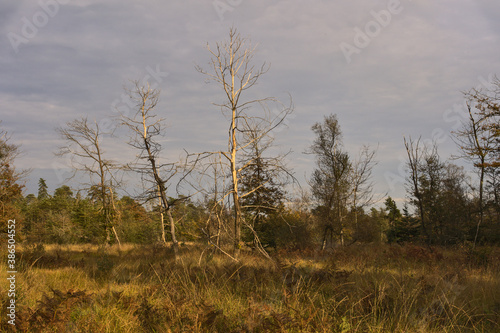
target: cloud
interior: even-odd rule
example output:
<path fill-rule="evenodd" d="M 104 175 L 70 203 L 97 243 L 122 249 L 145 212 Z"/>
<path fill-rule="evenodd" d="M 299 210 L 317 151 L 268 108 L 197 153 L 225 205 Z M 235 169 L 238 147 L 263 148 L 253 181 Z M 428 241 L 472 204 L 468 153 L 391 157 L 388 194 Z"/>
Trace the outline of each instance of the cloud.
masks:
<path fill-rule="evenodd" d="M 373 13 L 388 9 L 389 1 L 360 1 L 344 3 L 317 0 L 306 2 L 297 0 L 281 1 L 220 1 L 228 6 L 221 16 L 215 5 L 221 2 L 191 0 L 180 2 L 150 1 L 147 5 L 130 0 L 111 1 L 79 0 L 60 5 L 58 12 L 16 53 L 7 37 L 10 31 L 21 35 L 24 16 L 29 20 L 42 9 L 38 3 L 25 1 L 8 2 L 0 4 L 0 70 L 0 94 L 2 126 L 14 133 L 12 140 L 22 143 L 26 155 L 18 160 L 18 164 L 46 168 L 35 173 L 47 175 L 59 140 L 52 129 L 82 115 L 98 120 L 114 115 L 113 103 L 120 98 L 129 79 L 144 79 L 152 67 L 168 73 L 157 85 L 162 91 L 158 112 L 168 121 L 165 145 L 167 158 L 176 158 L 185 148 L 191 152 L 225 147 L 228 128 L 219 109 L 210 103 L 223 101 L 224 95 L 217 85 L 204 83 L 204 76 L 194 70 L 195 63 L 207 69 L 210 56 L 204 46 L 226 39 L 228 28 L 232 25 L 258 45 L 255 61 L 271 63 L 271 69 L 253 90 L 255 96 L 277 96 L 285 102 L 290 92 L 296 109 L 287 129 L 278 133 L 276 143 L 294 150 L 289 163 L 301 178 L 312 171 L 314 159 L 302 154 L 312 140 L 311 125 L 331 113 L 338 113 L 346 145 L 354 155 L 362 144 L 379 145 L 378 158 L 380 162 L 375 171 L 378 192 L 386 192 L 388 185 L 383 175 L 388 172 L 398 173 L 399 158 L 404 155 L 402 135 L 430 137 L 437 127 L 448 133 L 454 125 L 444 120 L 443 113 L 462 101 L 461 91 L 477 85 L 480 77 L 500 72 L 498 7 L 495 1 L 401 1 L 401 11 L 391 16 L 390 23 L 380 28 L 367 45 L 352 55 L 352 61 L 348 63 L 339 45 L 344 42 L 353 45 L 357 27 L 363 32 L 369 22 L 376 20 Z M 454 151 L 453 143 L 447 139 L 441 150 L 444 159 Z M 129 149 L 119 141 L 113 141 L 113 152 Z M 392 196 L 404 198 L 404 188 L 400 183 Z M 36 188 L 36 179 L 30 182 L 29 192 Z"/>

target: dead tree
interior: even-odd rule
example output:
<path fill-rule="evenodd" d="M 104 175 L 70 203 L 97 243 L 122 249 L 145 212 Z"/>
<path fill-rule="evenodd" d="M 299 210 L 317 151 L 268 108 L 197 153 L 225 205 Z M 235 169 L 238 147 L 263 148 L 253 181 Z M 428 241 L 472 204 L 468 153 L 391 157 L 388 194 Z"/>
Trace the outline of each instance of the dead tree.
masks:
<path fill-rule="evenodd" d="M 162 222 L 162 240 L 166 245 L 165 228 L 163 221 L 163 214 L 166 214 L 169 222 L 172 245 L 176 261 L 179 257 L 179 245 L 176 236 L 175 223 L 171 213 L 171 207 L 166 194 L 169 181 L 177 174 L 179 167 L 176 163 L 169 163 L 163 164 L 159 162 L 159 155 L 161 151 L 161 145 L 156 141 L 158 136 L 163 135 L 164 118 L 158 118 L 154 111 L 159 99 L 160 90 L 153 89 L 148 85 L 140 85 L 138 81 L 135 81 L 133 90 L 129 90 L 129 96 L 137 104 L 137 111 L 130 117 L 124 114 L 121 115 L 121 124 L 129 128 L 132 133 L 129 143 L 131 146 L 139 150 L 136 161 L 130 165 L 131 169 L 141 174 L 146 190 L 144 194 L 148 199 L 157 198 L 161 205 L 160 213 Z"/>
<path fill-rule="evenodd" d="M 495 154 L 495 148 L 498 144 L 495 137 L 495 133 L 485 129 L 485 124 L 489 118 L 475 116 L 472 111 L 475 96 L 471 95 L 467 103 L 468 115 L 468 119 L 464 122 L 461 130 L 454 132 L 455 136 L 455 141 L 462 153 L 460 157 L 472 162 L 475 168 L 479 169 L 479 220 L 476 226 L 476 234 L 475 232 L 473 247 L 476 246 L 480 228 L 483 223 L 484 217 L 484 182 L 486 170 L 493 164 L 488 163 L 491 155 Z"/>
<path fill-rule="evenodd" d="M 455 142 L 463 154 L 458 158 L 463 158 L 473 163 L 474 167 L 478 169 L 479 173 L 479 219 L 476 229 L 473 246 L 475 247 L 478 239 L 479 231 L 484 219 L 484 189 L 485 177 L 495 175 L 500 164 L 500 80 L 495 76 L 492 81 L 490 86 L 479 89 L 472 89 L 464 93 L 465 98 L 468 111 L 468 118 L 462 122 L 462 128 L 458 131 L 452 133 L 455 135 Z"/>
<path fill-rule="evenodd" d="M 272 130 L 281 125 L 287 115 L 291 113 L 293 109 L 291 105 L 287 107 L 280 104 L 278 109 L 273 113 L 268 104 L 278 102 L 275 98 L 269 97 L 261 99 L 244 100 L 244 93 L 255 85 L 262 75 L 268 71 L 269 67 L 264 64 L 259 67 L 255 67 L 252 62 L 255 51 L 248 40 L 241 37 L 233 27 L 229 30 L 229 40 L 216 44 L 214 49 L 207 45 L 208 50 L 212 56 L 210 63 L 210 72 L 197 66 L 197 70 L 208 77 L 209 81 L 213 81 L 221 87 L 225 97 L 225 102 L 216 104 L 227 117 L 229 123 L 228 130 L 228 145 L 227 150 L 216 152 L 225 158 L 231 179 L 231 190 L 234 225 L 234 237 L 233 244 L 234 256 L 238 258 L 241 248 L 241 229 L 243 225 L 240 186 L 241 172 L 246 166 L 240 164 L 242 151 L 255 141 L 270 134 Z M 250 126 L 259 130 L 257 137 L 249 141 L 242 134 L 245 128 Z M 251 109 L 256 106 L 260 108 L 262 112 L 250 113 Z M 211 155 L 207 152 L 206 156 Z"/>
<path fill-rule="evenodd" d="M 205 170 L 201 173 L 205 179 L 209 178 L 208 183 L 213 185 L 205 195 L 206 204 L 209 214 L 205 226 L 202 232 L 206 235 L 208 243 L 214 246 L 216 250 L 221 251 L 221 239 L 222 231 L 227 229 L 226 227 L 227 212 L 225 203 L 227 199 L 229 191 L 227 189 L 226 178 L 224 174 L 224 166 L 222 162 L 221 155 L 212 155 L 208 162 L 205 166 Z"/>
<path fill-rule="evenodd" d="M 426 219 L 423 200 L 423 195 L 420 190 L 420 167 L 422 163 L 423 156 L 426 153 L 419 146 L 420 142 L 420 138 L 416 143 L 410 137 L 408 142 L 404 137 L 404 143 L 407 153 L 408 159 L 407 166 L 410 172 L 408 180 L 408 184 L 411 192 L 415 198 L 419 212 L 421 224 L 421 230 L 426 242 L 429 242 L 429 237 L 426 224 Z"/>
<path fill-rule="evenodd" d="M 98 122 L 89 123 L 86 117 L 66 123 L 66 127 L 60 127 L 56 129 L 59 134 L 68 144 L 60 147 L 56 155 L 61 157 L 67 155 L 74 171 L 70 179 L 74 177 L 78 172 L 87 173 L 90 177 L 89 183 L 86 183 L 87 189 L 96 188 L 99 195 L 99 199 L 102 206 L 103 226 L 107 243 L 111 240 L 110 231 L 113 232 L 117 242 L 121 246 L 120 240 L 115 228 L 112 216 L 113 209 L 113 186 L 118 186 L 121 182 L 115 178 L 114 172 L 118 169 L 118 165 L 114 162 L 104 158 L 104 153 L 101 142 L 102 136 L 111 134 L 101 132 Z M 115 179 L 115 185 L 112 184 Z"/>
<path fill-rule="evenodd" d="M 371 178 L 373 167 L 378 163 L 374 160 L 376 151 L 371 149 L 367 146 L 363 146 L 358 157 L 353 163 L 351 172 L 352 188 L 352 208 L 354 212 L 354 221 L 356 233 L 359 234 L 358 219 L 358 208 L 367 206 L 373 202 L 373 185 Z"/>

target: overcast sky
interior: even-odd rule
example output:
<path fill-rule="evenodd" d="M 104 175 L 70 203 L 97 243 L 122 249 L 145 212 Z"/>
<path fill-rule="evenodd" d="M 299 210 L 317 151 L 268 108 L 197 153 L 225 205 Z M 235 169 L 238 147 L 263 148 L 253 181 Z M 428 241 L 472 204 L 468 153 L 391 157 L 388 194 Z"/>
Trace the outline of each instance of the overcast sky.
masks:
<path fill-rule="evenodd" d="M 20 144 L 23 154 L 16 162 L 16 168 L 32 168 L 25 193 L 36 193 L 38 178 L 46 178 L 50 192 L 63 183 L 64 161 L 56 159 L 53 154 L 62 142 L 53 129 L 79 117 L 86 116 L 91 120 L 104 121 L 122 107 L 123 86 L 133 79 L 147 79 L 163 91 L 157 110 L 169 123 L 164 144 L 165 157 L 175 159 L 186 149 L 191 152 L 225 148 L 227 128 L 219 109 L 210 103 L 223 101 L 224 96 L 216 85 L 205 83 L 205 78 L 195 70 L 195 64 L 208 69 L 210 57 L 205 45 L 227 39 L 229 27 L 233 25 L 257 46 L 256 64 L 266 61 L 272 67 L 254 89 L 255 96 L 274 96 L 285 101 L 290 93 L 296 112 L 288 119 L 287 128 L 276 133 L 276 141 L 284 151 L 292 148 L 289 163 L 304 188 L 314 166 L 314 157 L 303 153 L 314 139 L 311 126 L 333 112 L 338 115 L 347 150 L 354 156 L 365 143 L 377 149 L 378 164 L 373 171 L 376 192 L 404 200 L 404 156 L 403 135 L 437 140 L 443 160 L 457 152 L 449 133 L 457 127 L 464 110 L 462 91 L 475 87 L 486 87 L 493 74 L 500 74 L 500 5 L 497 0 L 385 1 L 270 0 L 142 1 L 120 0 L 47 0 L 35 1 L 18 0 L 0 2 L 0 69 L 1 127 L 10 132 L 12 143 Z M 125 143 L 109 140 L 107 148 L 110 157 L 122 160 L 129 150 Z"/>

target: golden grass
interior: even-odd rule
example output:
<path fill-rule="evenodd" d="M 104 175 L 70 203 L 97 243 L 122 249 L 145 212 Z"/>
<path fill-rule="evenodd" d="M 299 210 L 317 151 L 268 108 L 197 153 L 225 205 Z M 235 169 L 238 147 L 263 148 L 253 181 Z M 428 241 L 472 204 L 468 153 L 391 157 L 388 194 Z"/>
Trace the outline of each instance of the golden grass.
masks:
<path fill-rule="evenodd" d="M 104 248 L 91 245 L 25 247 L 18 249 L 19 269 L 17 276 L 17 327 L 27 332 L 322 332 L 500 332 L 500 266 L 497 261 L 500 252 L 498 248 L 481 249 L 474 253 L 466 249 L 425 248 L 417 246 L 361 245 L 336 249 L 330 252 L 309 251 L 275 253 L 273 262 L 251 253 L 243 253 L 238 263 L 222 255 L 210 254 L 193 244 L 183 246 L 181 260 L 175 263 L 169 250 L 159 246 L 141 246 L 126 244 L 120 249 L 116 246 Z M 4 252 L 0 274 L 0 292 L 4 306 L 7 302 L 6 256 Z M 10 327 L 3 306 L 0 331 L 9 331 Z"/>

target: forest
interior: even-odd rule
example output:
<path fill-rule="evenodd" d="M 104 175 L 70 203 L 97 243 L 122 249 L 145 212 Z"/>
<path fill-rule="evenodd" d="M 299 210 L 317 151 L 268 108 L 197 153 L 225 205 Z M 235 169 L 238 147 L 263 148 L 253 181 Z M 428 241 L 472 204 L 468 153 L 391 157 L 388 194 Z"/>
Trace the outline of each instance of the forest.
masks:
<path fill-rule="evenodd" d="M 167 129 L 165 116 L 156 107 L 161 97 L 159 89 L 137 79 L 126 91 L 134 108 L 106 116 L 113 125 L 80 117 L 56 129 L 62 143 L 54 153 L 72 168 L 71 181 L 79 181 L 80 187 L 60 186 L 49 194 L 47 180 L 39 178 L 37 193 L 25 194 L 24 185 L 30 171 L 16 169 L 16 159 L 23 150 L 10 133 L 0 131 L 0 213 L 3 244 L 15 243 L 15 254 L 2 244 L 2 265 L 6 268 L 10 253 L 14 255 L 16 265 L 16 325 L 9 324 L 7 270 L 2 268 L 2 331 L 43 332 L 486 332 L 500 331 L 500 81 L 496 77 L 490 86 L 464 92 L 464 115 L 461 128 L 451 134 L 457 146 L 458 155 L 446 160 L 439 155 L 437 144 L 406 136 L 400 147 L 406 151 L 405 179 L 406 199 L 402 205 L 388 195 L 383 198 L 375 197 L 372 173 L 377 164 L 377 149 L 367 144 L 355 152 L 346 150 L 341 125 L 335 112 L 324 116 L 321 122 L 310 124 L 313 142 L 306 152 L 314 166 L 306 184 L 299 184 L 287 161 L 287 154 L 276 147 L 275 138 L 294 109 L 292 97 L 284 103 L 273 97 L 255 97 L 251 90 L 270 68 L 253 62 L 254 49 L 250 41 L 231 28 L 227 40 L 208 47 L 210 68 L 196 67 L 201 76 L 218 88 L 223 101 L 214 103 L 227 120 L 226 147 L 202 152 L 188 152 L 178 161 L 165 160 Z M 121 129 L 123 144 L 137 152 L 135 161 L 110 161 L 102 144 L 110 135 L 110 127 Z M 125 178 L 141 184 L 141 194 L 131 195 L 124 193 Z M 458 165 L 457 160 L 468 164 L 468 169 Z"/>

